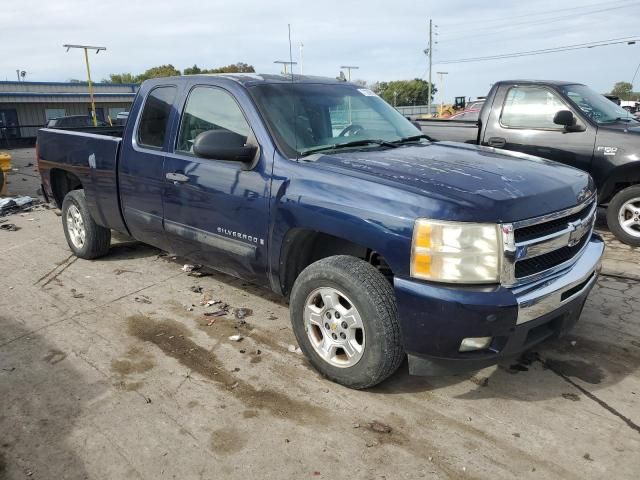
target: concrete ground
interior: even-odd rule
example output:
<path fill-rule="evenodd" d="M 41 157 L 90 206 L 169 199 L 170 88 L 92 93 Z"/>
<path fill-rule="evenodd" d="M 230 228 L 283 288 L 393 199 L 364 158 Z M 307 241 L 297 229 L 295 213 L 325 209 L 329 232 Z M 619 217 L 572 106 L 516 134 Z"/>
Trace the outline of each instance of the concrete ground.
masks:
<path fill-rule="evenodd" d="M 369 391 L 353 391 L 322 379 L 301 356 L 287 349 L 296 343 L 289 325 L 287 306 L 271 293 L 219 273 L 196 279 L 181 270 L 182 263 L 151 247 L 119 238 L 107 257 L 91 262 L 70 256 L 59 219 L 51 210 L 6 217 L 21 229 L 14 232 L 0 231 L 0 479 L 88 479 L 349 478 L 547 478 L 552 479 L 637 478 L 640 465 L 640 282 L 627 277 L 639 274 L 640 254 L 608 238 L 607 275 L 601 277 L 587 303 L 581 320 L 569 336 L 542 346 L 523 359 L 467 375 L 445 378 L 408 377 L 406 364 L 388 381 Z M 229 303 L 232 313 L 223 317 L 204 316 L 218 308 L 200 305 L 207 298 Z M 247 309 L 245 319 L 234 318 L 237 309 Z M 228 340 L 235 333 L 245 337 L 240 343 Z M 27 183 L 15 175 L 11 185 Z"/>

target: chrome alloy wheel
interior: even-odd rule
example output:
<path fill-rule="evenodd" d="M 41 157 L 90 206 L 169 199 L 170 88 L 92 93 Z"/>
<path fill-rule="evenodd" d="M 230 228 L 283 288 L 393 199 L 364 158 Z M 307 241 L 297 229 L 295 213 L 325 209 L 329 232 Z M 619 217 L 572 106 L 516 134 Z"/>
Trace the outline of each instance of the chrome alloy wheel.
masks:
<path fill-rule="evenodd" d="M 67 210 L 66 217 L 67 229 L 71 240 L 75 247 L 79 249 L 83 248 L 86 238 L 86 229 L 80 212 L 77 206 L 72 204 Z"/>
<path fill-rule="evenodd" d="M 360 314 L 351 301 L 340 291 L 330 286 L 313 290 L 306 299 L 304 311 L 304 326 L 311 344 L 318 355 L 328 363 L 336 367 L 345 368 L 354 366 L 362 357 L 365 346 L 365 333 L 363 324 Z"/>
<path fill-rule="evenodd" d="M 618 217 L 621 228 L 629 235 L 640 238 L 640 198 L 632 198 L 623 204 L 620 208 L 618 213 Z"/>

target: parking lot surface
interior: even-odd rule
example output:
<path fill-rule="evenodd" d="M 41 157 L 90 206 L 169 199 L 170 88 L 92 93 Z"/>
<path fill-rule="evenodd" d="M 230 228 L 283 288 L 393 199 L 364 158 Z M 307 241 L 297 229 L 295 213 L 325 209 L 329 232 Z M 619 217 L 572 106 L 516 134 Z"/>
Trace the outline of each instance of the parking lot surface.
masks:
<path fill-rule="evenodd" d="M 0 235 L 0 478 L 180 479 L 249 478 L 605 478 L 636 478 L 640 467 L 640 253 L 609 239 L 603 274 L 588 300 L 581 320 L 570 335 L 544 345 L 520 359 L 466 375 L 442 378 L 409 377 L 405 363 L 391 379 L 369 391 L 352 391 L 321 378 L 291 346 L 296 347 L 284 301 L 265 290 L 218 273 L 196 278 L 181 270 L 185 261 L 125 238 L 117 238 L 108 257 L 88 262 L 70 255 L 59 219 L 51 209 L 6 217 L 20 229 Z M 229 313 L 222 316 L 204 315 L 220 310 L 220 304 L 206 305 L 209 300 L 229 304 Z M 11 182 L 34 186 L 20 179 L 18 170 Z M 242 335 L 241 342 L 230 341 L 231 335 Z"/>

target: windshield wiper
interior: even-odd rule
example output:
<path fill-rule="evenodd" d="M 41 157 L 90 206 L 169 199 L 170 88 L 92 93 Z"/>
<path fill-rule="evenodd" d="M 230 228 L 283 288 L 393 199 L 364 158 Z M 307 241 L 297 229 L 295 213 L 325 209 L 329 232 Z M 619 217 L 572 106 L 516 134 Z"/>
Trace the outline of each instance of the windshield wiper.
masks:
<path fill-rule="evenodd" d="M 318 147 L 308 149 L 301 152 L 301 155 L 304 156 L 317 152 L 329 150 L 334 150 L 351 147 L 364 146 L 372 144 L 383 146 L 391 148 L 397 148 L 398 146 L 395 142 L 391 142 L 379 139 L 365 139 L 361 140 L 357 140 Z"/>
<path fill-rule="evenodd" d="M 425 139 L 431 141 L 430 137 L 424 134 L 421 134 L 417 135 L 409 136 L 407 137 L 403 137 L 398 140 L 391 142 L 397 145 L 399 144 L 418 141 L 418 140 Z"/>

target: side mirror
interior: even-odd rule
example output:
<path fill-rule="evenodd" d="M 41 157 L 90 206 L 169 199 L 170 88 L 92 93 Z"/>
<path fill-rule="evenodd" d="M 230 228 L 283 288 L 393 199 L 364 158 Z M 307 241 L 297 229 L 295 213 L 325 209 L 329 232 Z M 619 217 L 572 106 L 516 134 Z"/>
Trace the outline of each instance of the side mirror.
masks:
<path fill-rule="evenodd" d="M 577 125 L 577 121 L 576 118 L 572 112 L 568 110 L 559 110 L 555 115 L 553 120 L 554 124 L 561 125 L 565 127 L 566 131 L 571 132 L 575 132 L 584 131 L 584 127 Z"/>
<path fill-rule="evenodd" d="M 193 151 L 195 155 L 202 158 L 246 162 L 253 160 L 258 147 L 246 144 L 247 137 L 225 129 L 211 130 L 200 133 L 196 138 L 193 145 Z"/>

